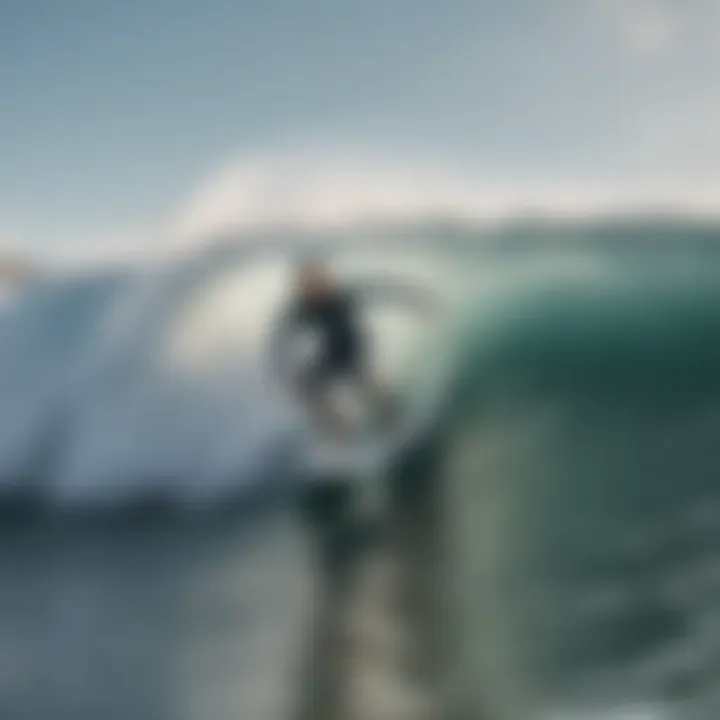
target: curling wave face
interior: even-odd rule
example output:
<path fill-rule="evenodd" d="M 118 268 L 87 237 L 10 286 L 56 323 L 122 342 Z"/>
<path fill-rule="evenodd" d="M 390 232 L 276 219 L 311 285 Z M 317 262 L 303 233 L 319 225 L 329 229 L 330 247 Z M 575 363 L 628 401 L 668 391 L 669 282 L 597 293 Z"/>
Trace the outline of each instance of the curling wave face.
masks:
<path fill-rule="evenodd" d="M 467 324 L 450 410 L 446 418 L 449 450 L 446 475 L 450 560 L 448 572 L 455 620 L 463 625 L 455 650 L 458 696 L 467 708 L 499 718 L 572 717 L 710 718 L 717 716 L 717 663 L 720 656 L 720 582 L 720 485 L 720 298 L 718 266 L 687 248 L 680 254 L 579 253 L 590 263 L 540 268 L 523 282 L 505 284 L 500 301 Z"/>

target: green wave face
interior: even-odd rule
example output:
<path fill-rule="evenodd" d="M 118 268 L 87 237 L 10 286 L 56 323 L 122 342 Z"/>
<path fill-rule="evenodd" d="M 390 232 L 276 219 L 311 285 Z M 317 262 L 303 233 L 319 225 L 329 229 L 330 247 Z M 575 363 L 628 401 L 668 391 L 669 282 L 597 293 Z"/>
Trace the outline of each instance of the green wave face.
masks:
<path fill-rule="evenodd" d="M 448 547 L 446 577 L 454 636 L 454 676 L 459 703 L 494 718 L 534 718 L 549 708 L 621 707 L 638 701 L 673 709 L 678 703 L 704 703 L 713 690 L 713 659 L 720 653 L 720 449 L 720 266 L 687 252 L 663 258 L 648 252 L 629 254 L 614 250 L 524 254 L 510 261 L 476 257 L 477 291 L 434 347 L 447 358 L 442 407 L 435 426 L 445 440 L 443 486 Z"/>

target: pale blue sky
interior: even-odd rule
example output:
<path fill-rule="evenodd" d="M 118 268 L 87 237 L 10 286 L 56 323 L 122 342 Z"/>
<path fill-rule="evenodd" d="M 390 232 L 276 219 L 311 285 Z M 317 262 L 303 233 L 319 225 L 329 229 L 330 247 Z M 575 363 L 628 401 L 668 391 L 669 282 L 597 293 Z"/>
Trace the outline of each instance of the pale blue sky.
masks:
<path fill-rule="evenodd" d="M 715 0 L 259 0 L 0 0 L 0 238 L 34 247 L 120 235 L 127 229 L 155 226 L 182 211 L 182 204 L 221 167 L 246 153 L 312 141 L 376 142 L 437 158 L 449 167 L 487 179 L 606 184 L 653 184 L 704 189 L 720 183 L 720 14 Z"/>

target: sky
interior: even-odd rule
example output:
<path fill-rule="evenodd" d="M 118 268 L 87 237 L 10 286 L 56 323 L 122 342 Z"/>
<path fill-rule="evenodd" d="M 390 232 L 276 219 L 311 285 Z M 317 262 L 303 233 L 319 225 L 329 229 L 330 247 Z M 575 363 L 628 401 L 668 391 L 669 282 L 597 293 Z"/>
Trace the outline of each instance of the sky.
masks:
<path fill-rule="evenodd" d="M 492 207 L 530 201 L 557 207 L 585 202 L 674 201 L 714 206 L 720 195 L 720 0 L 234 0 L 0 0 L 0 244 L 39 252 L 79 247 L 100 252 L 186 236 L 202 237 L 232 226 L 262 225 L 278 218 L 288 222 L 325 223 L 370 213 L 410 215 L 425 208 L 479 214 Z"/>

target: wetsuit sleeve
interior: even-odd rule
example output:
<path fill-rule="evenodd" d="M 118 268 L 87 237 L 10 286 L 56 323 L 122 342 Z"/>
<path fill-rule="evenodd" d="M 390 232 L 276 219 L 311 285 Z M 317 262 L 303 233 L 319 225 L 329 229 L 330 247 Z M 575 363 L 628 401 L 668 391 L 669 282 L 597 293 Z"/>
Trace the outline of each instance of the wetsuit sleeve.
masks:
<path fill-rule="evenodd" d="M 353 294 L 355 298 L 363 302 L 379 302 L 396 305 L 403 305 L 424 314 L 433 314 L 439 307 L 437 295 L 425 288 L 395 279 L 391 280 L 376 279 L 378 280 L 367 280 L 357 284 L 353 289 Z"/>

